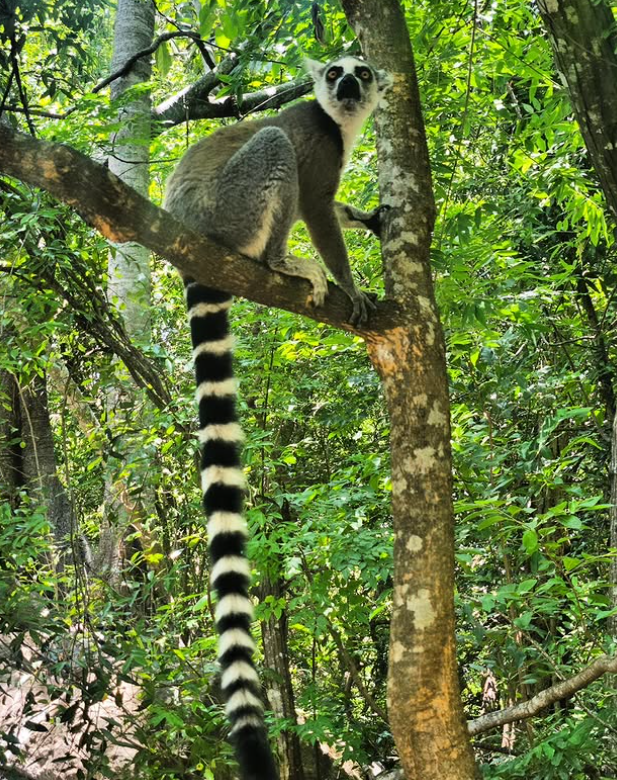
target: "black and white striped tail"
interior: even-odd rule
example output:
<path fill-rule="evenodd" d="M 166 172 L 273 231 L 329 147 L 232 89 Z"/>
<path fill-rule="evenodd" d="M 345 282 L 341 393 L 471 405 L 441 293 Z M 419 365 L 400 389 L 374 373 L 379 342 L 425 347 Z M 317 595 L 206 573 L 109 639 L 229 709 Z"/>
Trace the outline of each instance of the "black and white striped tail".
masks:
<path fill-rule="evenodd" d="M 187 305 L 191 331 L 197 388 L 196 394 L 199 411 L 199 436 L 201 444 L 201 481 L 212 562 L 211 582 L 217 596 L 215 616 L 219 639 L 219 660 L 222 672 L 221 684 L 226 701 L 226 712 L 232 727 L 231 738 L 235 746 L 243 780 L 276 780 L 278 776 L 268 742 L 264 722 L 259 680 L 253 661 L 254 645 L 250 630 L 253 613 L 249 597 L 250 567 L 245 554 L 247 528 L 243 513 L 245 482 L 240 456 L 242 433 L 236 414 L 236 385 L 233 373 L 232 356 L 233 341 L 229 331 L 228 309 L 233 301 L 228 294 L 200 285 L 188 277 L 185 281 Z"/>

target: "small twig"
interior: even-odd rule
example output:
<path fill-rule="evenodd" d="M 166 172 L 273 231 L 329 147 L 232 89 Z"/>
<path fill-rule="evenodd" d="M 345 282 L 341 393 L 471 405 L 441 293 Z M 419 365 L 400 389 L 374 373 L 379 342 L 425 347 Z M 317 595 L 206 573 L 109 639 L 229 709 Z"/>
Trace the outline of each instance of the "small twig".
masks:
<path fill-rule="evenodd" d="M 216 69 L 216 64 L 207 49 L 204 42 L 200 36 L 199 40 L 194 41 L 206 65 L 212 70 Z M 156 0 L 152 0 L 152 3 L 157 14 L 171 26 L 175 27 L 178 31 L 182 32 L 183 31 L 179 24 L 173 19 L 161 11 L 157 4 Z"/>
<path fill-rule="evenodd" d="M 42 109 L 32 108 L 24 109 L 23 107 L 16 104 L 4 104 L 0 104 L 0 114 L 4 110 L 16 113 L 28 113 L 33 116 L 37 116 L 45 118 L 56 119 L 65 119 L 76 110 L 76 106 L 69 109 L 64 113 L 60 113 L 48 111 Z"/>

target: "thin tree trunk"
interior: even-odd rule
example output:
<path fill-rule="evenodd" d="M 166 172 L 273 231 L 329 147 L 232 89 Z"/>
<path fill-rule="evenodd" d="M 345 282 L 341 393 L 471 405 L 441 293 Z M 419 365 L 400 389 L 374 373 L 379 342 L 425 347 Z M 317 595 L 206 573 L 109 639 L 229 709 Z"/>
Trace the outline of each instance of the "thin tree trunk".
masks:
<path fill-rule="evenodd" d="M 610 539 L 609 541 L 611 548 L 617 550 L 617 413 L 613 419 L 611 442 L 610 483 L 610 501 L 611 505 L 609 513 L 609 527 Z M 617 556 L 614 556 L 611 561 L 609 581 L 610 585 L 610 601 L 612 609 L 617 609 Z M 609 629 L 612 636 L 617 638 L 617 613 L 609 619 Z"/>
<path fill-rule="evenodd" d="M 611 5 L 605 0 L 594 2 L 587 0 L 538 0 L 538 6 L 553 48 L 556 66 L 567 86 L 575 115 L 581 130 L 587 150 L 614 220 L 617 220 L 617 142 L 617 32 L 615 18 Z M 613 422 L 611 445 L 610 493 L 612 506 L 609 515 L 609 544 L 617 550 L 617 415 Z M 610 570 L 611 606 L 617 609 L 617 560 L 613 558 Z M 617 637 L 617 616 L 613 616 L 609 626 L 612 635 Z"/>
<path fill-rule="evenodd" d="M 110 301 L 116 306 L 129 336 L 140 343 L 150 342 L 150 285 L 149 250 L 136 243 L 117 244 L 109 253 L 107 293 Z M 151 102 L 149 92 L 141 91 L 132 100 L 124 105 L 119 114 L 121 129 L 114 139 L 113 148 L 109 157 L 109 169 L 128 185 L 147 196 L 149 181 L 149 144 L 144 142 L 150 137 Z M 139 502 L 135 501 L 124 479 L 117 482 L 114 475 L 122 464 L 110 457 L 105 489 L 105 511 L 99 553 L 99 564 L 113 583 L 118 584 L 121 564 L 119 541 L 130 521 L 141 518 Z M 114 73 L 137 52 L 151 45 L 154 29 L 154 3 L 138 0 L 118 0 L 114 31 L 114 47 L 111 69 Z M 124 76 L 112 82 L 111 93 L 112 99 L 120 98 L 129 88 L 150 81 L 151 63 L 149 58 L 140 58 Z M 114 428 L 114 417 L 122 409 L 132 408 L 133 404 L 127 396 L 135 390 L 120 381 L 108 391 L 106 401 L 109 414 L 110 427 Z M 117 440 L 116 449 L 122 451 L 122 442 Z"/>
<path fill-rule="evenodd" d="M 295 703 L 289 663 L 287 614 L 284 609 L 279 619 L 273 614 L 261 624 L 265 665 L 269 672 L 267 682 L 268 700 L 275 716 L 295 723 L 296 719 Z M 304 780 L 304 772 L 299 740 L 296 732 L 285 728 L 278 737 L 279 780 Z M 282 594 L 279 582 L 275 582 L 263 576 L 258 598 L 263 601 L 267 595 L 272 595 L 276 601 L 281 598 Z"/>
<path fill-rule="evenodd" d="M 72 505 L 68 495 L 57 475 L 57 467 L 52 430 L 50 421 L 45 377 L 34 373 L 26 387 L 19 387 L 21 431 L 21 436 L 24 443 L 22 462 L 25 480 L 33 495 L 47 507 L 48 520 L 55 540 L 61 550 L 65 550 L 70 543 L 75 532 L 75 519 Z"/>
<path fill-rule="evenodd" d="M 465 725 L 457 676 L 454 606 L 454 550 L 449 403 L 444 341 L 433 292 L 429 256 L 434 217 L 434 203 L 429 163 L 412 52 L 402 9 L 398 0 L 343 0 L 343 7 L 369 58 L 394 75 L 394 86 L 384 109 L 377 116 L 381 203 L 391 207 L 382 245 L 387 296 L 397 301 L 401 312 L 398 325 L 367 339 L 370 358 L 382 379 L 391 419 L 392 509 L 395 534 L 394 559 L 394 604 L 391 627 L 388 695 L 389 718 L 407 780 L 471 780 L 477 773 Z"/>
<path fill-rule="evenodd" d="M 14 443 L 19 435 L 20 426 L 19 415 L 19 398 L 17 384 L 14 378 L 8 371 L 2 370 L 0 374 L 0 501 L 14 505 L 17 499 L 17 493 L 19 486 L 23 484 L 23 469 L 21 448 Z"/>

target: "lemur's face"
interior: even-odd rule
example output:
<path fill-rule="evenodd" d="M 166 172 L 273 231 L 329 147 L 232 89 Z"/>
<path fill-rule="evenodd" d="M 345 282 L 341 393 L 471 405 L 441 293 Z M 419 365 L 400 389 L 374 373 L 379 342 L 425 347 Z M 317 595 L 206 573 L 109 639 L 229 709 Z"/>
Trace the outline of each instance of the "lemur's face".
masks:
<path fill-rule="evenodd" d="M 362 59 L 350 56 L 344 56 L 325 65 L 309 60 L 305 62 L 315 82 L 315 95 L 322 108 L 336 120 L 339 115 L 342 119 L 354 117 L 366 117 L 374 110 L 382 94 L 392 83 L 391 77 L 384 71 L 380 71 Z"/>

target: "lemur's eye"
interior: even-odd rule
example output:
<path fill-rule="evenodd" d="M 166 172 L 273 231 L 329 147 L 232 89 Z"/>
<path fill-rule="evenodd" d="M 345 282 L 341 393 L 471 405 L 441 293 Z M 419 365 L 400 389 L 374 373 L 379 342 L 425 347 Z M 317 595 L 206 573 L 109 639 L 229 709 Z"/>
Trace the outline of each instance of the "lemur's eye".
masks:
<path fill-rule="evenodd" d="M 362 80 L 367 81 L 371 79 L 371 75 L 372 75 L 370 70 L 366 68 L 362 68 L 357 71 L 357 73 Z"/>
<path fill-rule="evenodd" d="M 338 72 L 337 70 L 333 68 L 328 71 L 326 75 L 327 80 L 332 81 L 336 80 L 338 76 Z"/>

